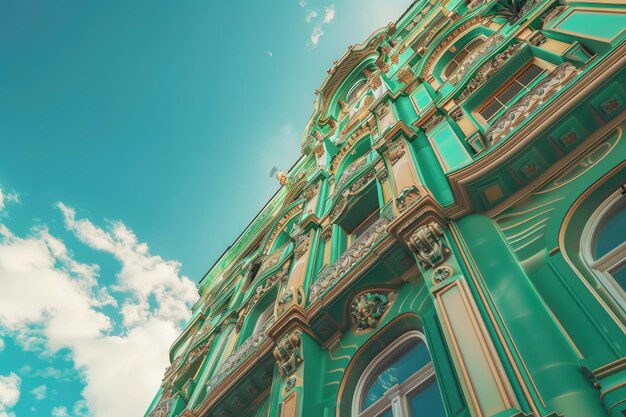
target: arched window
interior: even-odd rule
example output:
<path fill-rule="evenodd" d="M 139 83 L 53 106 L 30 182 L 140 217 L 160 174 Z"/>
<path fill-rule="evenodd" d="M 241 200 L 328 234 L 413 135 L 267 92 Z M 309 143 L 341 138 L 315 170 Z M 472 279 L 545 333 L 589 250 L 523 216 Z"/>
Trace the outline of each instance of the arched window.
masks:
<path fill-rule="evenodd" d="M 274 304 L 270 303 L 266 309 L 262 312 L 261 313 L 257 319 L 255 326 L 252 332 L 252 334 L 254 334 L 262 329 L 262 328 L 272 316 L 274 312 Z"/>
<path fill-rule="evenodd" d="M 346 100 L 344 101 L 348 104 L 352 104 L 353 101 L 359 96 L 362 91 L 362 90 L 365 85 L 367 80 L 363 79 L 358 81 L 351 87 L 351 88 L 346 95 Z"/>
<path fill-rule="evenodd" d="M 352 417 L 446 417 L 445 412 L 428 349 L 421 333 L 415 331 L 411 331 L 398 338 L 373 359 L 365 369 L 357 384 L 352 407 Z"/>
<path fill-rule="evenodd" d="M 448 79 L 456 70 L 463 62 L 468 55 L 477 49 L 485 42 L 485 38 L 481 36 L 470 41 L 456 53 L 452 59 L 447 63 L 443 71 L 443 78 Z"/>
<path fill-rule="evenodd" d="M 583 230 L 581 246 L 583 257 L 587 263 L 605 285 L 607 289 L 622 307 L 626 310 L 626 185 L 622 185 L 605 200 L 594 212 Z"/>

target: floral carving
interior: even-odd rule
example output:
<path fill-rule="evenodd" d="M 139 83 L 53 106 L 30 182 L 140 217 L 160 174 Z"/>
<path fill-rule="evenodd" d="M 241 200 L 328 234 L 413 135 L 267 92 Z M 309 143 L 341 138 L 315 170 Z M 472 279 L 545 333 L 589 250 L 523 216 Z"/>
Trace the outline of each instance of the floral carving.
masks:
<path fill-rule="evenodd" d="M 396 200 L 397 207 L 399 212 L 402 213 L 408 209 L 416 204 L 422 197 L 421 193 L 417 187 L 413 185 L 414 186 L 406 187 L 401 191 Z"/>
<path fill-rule="evenodd" d="M 416 254 L 419 261 L 424 269 L 428 269 L 439 264 L 445 259 L 445 255 L 447 251 L 442 241 L 443 230 L 439 224 L 435 222 L 431 222 L 430 224 L 421 227 L 409 237 L 409 245 Z"/>
<path fill-rule="evenodd" d="M 528 115 L 541 106 L 555 94 L 574 77 L 577 72 L 576 68 L 570 63 L 565 63 L 560 65 L 549 75 L 538 83 L 515 104 L 509 108 L 494 123 L 485 133 L 485 137 L 493 144 L 509 134 L 524 121 L 528 119 Z"/>
<path fill-rule="evenodd" d="M 282 377 L 286 377 L 292 374 L 303 361 L 301 350 L 301 333 L 298 331 L 294 331 L 280 339 L 273 352 L 273 355 L 277 362 L 279 371 Z"/>
<path fill-rule="evenodd" d="M 311 286 L 310 293 L 310 299 L 315 300 L 324 292 L 331 287 L 346 273 L 366 256 L 386 234 L 389 221 L 385 218 L 380 218 L 357 239 L 335 262 L 332 266 L 320 272 L 317 281 Z"/>
<path fill-rule="evenodd" d="M 410 66 L 406 65 L 398 71 L 398 78 L 400 81 L 406 85 L 408 85 L 413 81 L 414 77 L 414 75 L 412 71 Z"/>
<path fill-rule="evenodd" d="M 501 33 L 497 33 L 488 39 L 478 48 L 468 55 L 449 78 L 448 81 L 456 85 L 467 73 L 471 68 L 475 64 L 497 48 L 499 47 L 504 39 L 504 37 Z"/>
<path fill-rule="evenodd" d="M 346 189 L 343 191 L 342 195 L 338 198 L 336 203 L 330 215 L 332 221 L 334 221 L 343 211 L 347 205 L 348 199 L 353 195 L 357 194 L 364 188 L 372 182 L 376 177 L 376 173 L 373 169 L 363 175 L 359 178 Z"/>
<path fill-rule="evenodd" d="M 466 98 L 481 86 L 496 72 L 501 68 L 503 64 L 519 51 L 524 44 L 519 43 L 511 45 L 504 51 L 497 55 L 490 61 L 481 67 L 476 73 L 459 97 L 459 102 Z"/>
<path fill-rule="evenodd" d="M 272 316 L 266 323 L 261 330 L 250 336 L 240 347 L 235 350 L 215 372 L 215 374 L 207 384 L 207 396 L 228 376 L 235 370 L 259 348 L 268 338 L 266 330 L 275 320 Z"/>
<path fill-rule="evenodd" d="M 359 331 L 376 327 L 380 319 L 389 306 L 389 300 L 386 295 L 377 293 L 367 293 L 359 296 L 353 300 L 350 313 L 353 324 L 358 332 Z"/>

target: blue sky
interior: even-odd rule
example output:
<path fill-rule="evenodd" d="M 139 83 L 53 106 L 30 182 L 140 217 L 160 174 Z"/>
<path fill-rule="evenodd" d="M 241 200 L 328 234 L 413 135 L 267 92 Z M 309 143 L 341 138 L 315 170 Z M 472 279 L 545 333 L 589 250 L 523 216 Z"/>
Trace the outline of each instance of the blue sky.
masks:
<path fill-rule="evenodd" d="M 376 29 L 397 18 L 411 2 L 362 0 L 331 1 L 295 0 L 253 2 L 55 1 L 0 1 L 0 195 L 0 416 L 93 416 L 98 417 L 142 415 L 157 387 L 166 363 L 166 352 L 196 298 L 195 284 L 279 186 L 268 174 L 272 167 L 289 168 L 299 155 L 300 134 L 313 108 L 314 90 L 321 85 L 333 61 Z"/>

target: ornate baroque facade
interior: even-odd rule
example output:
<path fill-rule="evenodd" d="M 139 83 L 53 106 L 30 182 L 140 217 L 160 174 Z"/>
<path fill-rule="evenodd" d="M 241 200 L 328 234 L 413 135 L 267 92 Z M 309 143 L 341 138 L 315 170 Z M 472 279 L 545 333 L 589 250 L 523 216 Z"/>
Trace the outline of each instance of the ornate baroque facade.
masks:
<path fill-rule="evenodd" d="M 419 0 L 396 21 L 375 32 L 361 45 L 351 46 L 327 73 L 302 139 L 302 156 L 289 172 L 279 172 L 281 188 L 200 282 L 199 298 L 187 327 L 171 347 L 170 365 L 146 417 L 392 416 L 435 417 L 622 417 L 626 416 L 626 145 L 626 30 L 626 5 L 612 0 L 553 1 Z"/>

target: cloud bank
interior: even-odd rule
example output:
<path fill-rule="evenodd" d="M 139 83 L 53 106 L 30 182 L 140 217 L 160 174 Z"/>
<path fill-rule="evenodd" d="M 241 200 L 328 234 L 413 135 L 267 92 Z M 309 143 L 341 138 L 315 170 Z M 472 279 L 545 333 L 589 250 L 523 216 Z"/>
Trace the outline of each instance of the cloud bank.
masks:
<path fill-rule="evenodd" d="M 99 265 L 78 262 L 62 240 L 52 235 L 45 226 L 39 226 L 27 236 L 16 236 L 4 225 L 0 225 L 0 328 L 23 349 L 53 355 L 61 349 L 68 348 L 75 366 L 86 383 L 82 393 L 85 400 L 69 406 L 75 416 L 87 414 L 86 407 L 94 417 L 142 416 L 157 389 L 168 360 L 168 347 L 179 333 L 182 323 L 189 318 L 189 308 L 198 297 L 194 283 L 180 272 L 180 264 L 151 254 L 146 243 L 140 242 L 132 230 L 119 221 L 109 222 L 104 229 L 87 220 L 78 218 L 74 209 L 62 203 L 57 203 L 67 230 L 89 248 L 110 255 L 119 262 L 120 268 L 111 285 L 102 285 Z M 0 377 L 0 417 L 13 417 L 10 410 L 19 400 L 20 377 L 14 373 Z M 38 388 L 30 392 L 37 398 L 44 398 L 47 390 Z M 53 411 L 61 416 L 69 412 L 65 404 Z"/>

